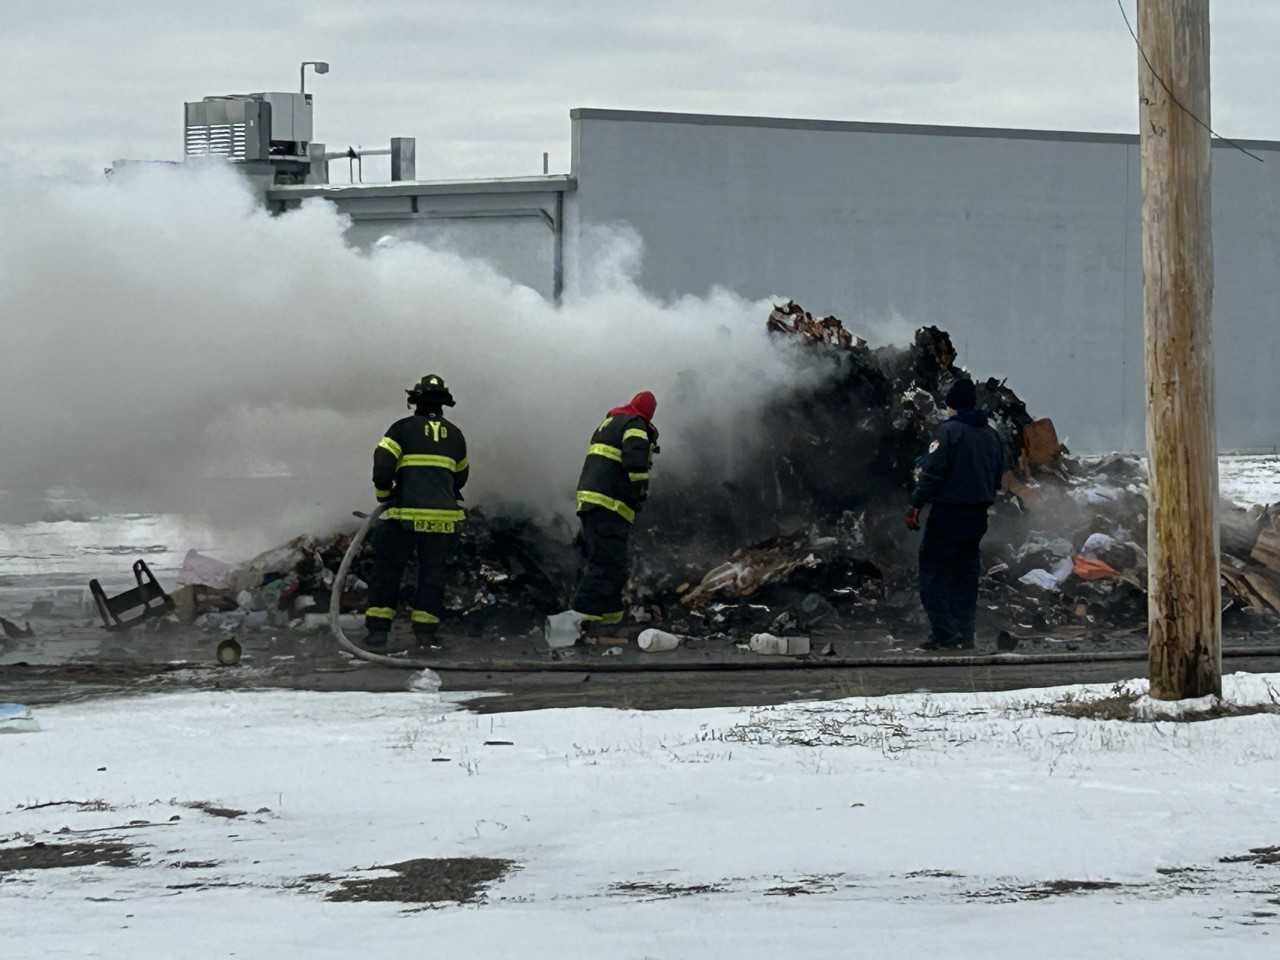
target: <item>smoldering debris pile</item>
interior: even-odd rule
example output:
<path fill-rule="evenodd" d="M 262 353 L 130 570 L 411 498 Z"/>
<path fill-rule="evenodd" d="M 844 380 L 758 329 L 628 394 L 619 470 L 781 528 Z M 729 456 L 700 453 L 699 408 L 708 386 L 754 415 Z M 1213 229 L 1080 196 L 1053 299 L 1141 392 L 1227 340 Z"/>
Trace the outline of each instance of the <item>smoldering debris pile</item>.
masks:
<path fill-rule="evenodd" d="M 652 498 L 636 522 L 628 597 L 632 619 L 685 635 L 738 641 L 757 632 L 855 631 L 875 627 L 907 632 L 923 623 L 916 595 L 917 538 L 901 521 L 918 463 L 946 412 L 943 398 L 957 378 L 968 376 L 946 331 L 922 327 L 908 346 L 872 348 L 834 317 L 816 318 L 794 302 L 775 307 L 766 321 L 780 349 L 802 351 L 828 374 L 773 405 L 761 423 L 742 425 L 764 437 L 727 476 L 722 464 L 706 463 L 677 479 L 655 474 Z M 1094 460 L 1075 459 L 1060 443 L 1051 420 L 1034 418 L 1005 380 L 975 378 L 979 402 L 1005 444 L 1008 469 L 984 547 L 979 626 L 983 632 L 1051 632 L 1088 637 L 1139 629 L 1145 622 L 1146 477 L 1140 459 L 1118 456 Z M 446 601 L 449 619 L 476 635 L 514 635 L 537 631 L 547 615 L 567 608 L 577 567 L 571 529 L 473 511 L 463 527 Z M 349 534 L 323 539 L 301 537 L 235 570 L 189 557 L 183 608 L 188 617 L 222 630 L 257 625 L 321 628 Z M 1224 592 L 1229 610 L 1257 617 L 1280 613 L 1280 512 L 1224 507 Z M 366 546 L 343 589 L 342 608 L 354 612 L 363 608 L 373 554 Z"/>
<path fill-rule="evenodd" d="M 473 510 L 461 531 L 445 603 L 453 620 L 462 622 L 475 633 L 521 634 L 564 605 L 565 584 L 571 583 L 578 561 L 567 530 L 547 530 L 526 520 L 488 517 L 480 510 Z M 236 568 L 190 551 L 179 575 L 178 617 L 209 628 L 231 632 L 246 627 L 271 627 L 310 631 L 327 629 L 328 612 L 338 569 L 353 537 L 349 532 L 319 538 L 303 535 Z M 342 586 L 341 609 L 352 614 L 365 608 L 373 562 L 373 549 L 366 543 Z M 406 599 L 415 572 L 412 566 L 406 572 Z"/>

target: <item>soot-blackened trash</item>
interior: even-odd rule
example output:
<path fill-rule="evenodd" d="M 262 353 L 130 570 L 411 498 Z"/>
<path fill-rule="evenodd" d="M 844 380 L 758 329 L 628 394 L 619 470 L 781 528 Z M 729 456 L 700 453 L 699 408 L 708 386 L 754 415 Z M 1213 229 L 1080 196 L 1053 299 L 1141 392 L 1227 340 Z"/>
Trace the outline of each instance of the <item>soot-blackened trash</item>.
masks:
<path fill-rule="evenodd" d="M 771 404 L 765 415 L 771 444 L 759 445 L 729 481 L 713 470 L 660 479 L 635 525 L 628 607 L 636 623 L 741 647 L 756 633 L 851 632 L 872 628 L 898 635 L 922 630 L 915 556 L 919 541 L 902 523 L 917 465 L 947 411 L 944 396 L 957 379 L 968 375 L 947 332 L 923 326 L 908 345 L 872 348 L 834 317 L 816 318 L 793 301 L 774 308 L 766 322 L 780 349 L 801 351 L 826 373 Z M 1142 629 L 1146 620 L 1146 472 L 1137 457 L 1076 458 L 1060 443 L 1051 419 L 1035 418 L 1005 379 L 974 377 L 980 404 L 1003 441 L 1009 466 L 984 545 L 979 617 L 980 634 L 1016 645 L 1020 636 L 1064 635 L 1071 647 Z M 535 635 L 546 616 L 568 607 L 579 562 L 573 528 L 562 522 L 547 525 L 473 509 L 461 531 L 446 598 L 447 619 L 474 636 Z M 366 544 L 345 585 L 333 581 L 351 534 L 322 538 L 300 537 L 238 569 L 219 589 L 207 588 L 195 615 L 206 618 L 266 611 L 269 625 L 300 625 L 327 610 L 332 589 L 341 588 L 343 611 L 358 612 L 364 607 L 373 554 Z M 1280 510 L 1246 510 L 1223 504 L 1224 600 L 1228 616 L 1269 623 L 1280 609 Z"/>

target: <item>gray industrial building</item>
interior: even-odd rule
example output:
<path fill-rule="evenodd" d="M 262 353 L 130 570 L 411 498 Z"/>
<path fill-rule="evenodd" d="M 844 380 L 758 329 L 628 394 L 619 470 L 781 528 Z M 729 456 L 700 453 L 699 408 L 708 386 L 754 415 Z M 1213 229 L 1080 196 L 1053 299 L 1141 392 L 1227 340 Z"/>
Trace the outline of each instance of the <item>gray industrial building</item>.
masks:
<path fill-rule="evenodd" d="M 594 225 L 629 225 L 645 242 L 641 286 L 663 299 L 725 286 L 747 297 L 792 296 L 816 313 L 836 313 L 853 329 L 872 331 L 893 316 L 912 326 L 935 324 L 951 331 L 964 363 L 977 374 L 1007 377 L 1037 414 L 1051 415 L 1075 450 L 1141 449 L 1144 444 L 1139 150 L 1137 136 L 573 109 L 571 173 L 499 180 L 335 185 L 319 183 L 278 184 L 266 190 L 267 203 L 282 212 L 309 196 L 326 196 L 352 218 L 351 240 L 366 245 L 387 234 L 439 243 L 489 261 L 503 273 L 553 299 L 572 291 L 591 251 L 586 249 Z M 1272 374 L 1280 359 L 1280 142 L 1243 142 L 1263 163 L 1218 140 L 1213 151 L 1219 442 L 1222 450 L 1270 448 L 1278 442 Z"/>

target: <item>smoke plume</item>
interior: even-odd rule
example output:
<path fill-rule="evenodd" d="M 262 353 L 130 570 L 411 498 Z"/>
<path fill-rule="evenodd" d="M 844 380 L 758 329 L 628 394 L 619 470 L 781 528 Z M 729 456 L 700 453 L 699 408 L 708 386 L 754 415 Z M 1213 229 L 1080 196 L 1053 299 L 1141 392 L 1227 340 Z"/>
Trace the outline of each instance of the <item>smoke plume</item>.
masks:
<path fill-rule="evenodd" d="M 144 170 L 101 183 L 12 187 L 0 201 L 0 313 L 6 327 L 0 365 L 0 489 L 73 486 L 115 509 L 184 512 L 255 530 L 264 540 L 331 525 L 371 502 L 371 451 L 386 427 L 405 413 L 403 389 L 430 371 L 445 376 L 459 404 L 450 413 L 468 437 L 473 478 L 467 504 L 548 516 L 569 516 L 587 438 L 607 408 L 646 388 L 656 392 L 663 445 L 654 483 L 697 465 L 731 473 L 777 390 L 814 374 L 763 331 L 768 308 L 721 290 L 664 304 L 640 292 L 631 279 L 639 253 L 624 232 L 597 238 L 585 283 L 558 308 L 477 262 L 414 243 L 383 244 L 363 253 L 344 242 L 345 220 L 322 200 L 280 217 L 265 212 L 229 169 Z"/>

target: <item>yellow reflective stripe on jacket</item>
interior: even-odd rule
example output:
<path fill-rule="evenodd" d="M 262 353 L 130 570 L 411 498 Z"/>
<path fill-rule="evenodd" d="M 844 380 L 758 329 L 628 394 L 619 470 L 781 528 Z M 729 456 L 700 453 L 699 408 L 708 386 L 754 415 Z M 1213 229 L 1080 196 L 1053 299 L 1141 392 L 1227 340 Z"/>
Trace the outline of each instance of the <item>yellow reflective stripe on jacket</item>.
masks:
<path fill-rule="evenodd" d="M 379 442 L 377 447 L 386 450 L 398 459 L 401 457 L 402 450 L 401 446 L 389 437 L 384 436 Z"/>
<path fill-rule="evenodd" d="M 596 443 L 590 445 L 588 449 L 588 455 L 596 455 L 621 463 L 622 461 L 622 452 L 619 448 L 606 444 Z"/>
<path fill-rule="evenodd" d="M 465 511 L 460 509 L 443 509 L 400 507 L 392 507 L 382 515 L 387 519 L 411 521 L 416 520 L 439 521 L 459 521 L 465 519 Z"/>
<path fill-rule="evenodd" d="M 400 457 L 397 466 L 397 470 L 407 467 L 428 467 L 441 468 L 456 472 L 460 469 L 457 461 L 453 458 L 439 455 L 423 454 L 405 454 Z"/>
<path fill-rule="evenodd" d="M 457 461 L 453 469 L 456 472 L 460 472 L 469 468 L 469 463 L 468 458 L 464 457 L 461 461 Z"/>
<path fill-rule="evenodd" d="M 392 490 L 385 490 L 379 488 L 375 485 L 374 489 L 375 495 L 378 499 L 384 499 L 390 497 L 392 494 Z"/>
<path fill-rule="evenodd" d="M 419 624 L 440 624 L 440 619 L 431 613 L 414 609 L 411 612 L 411 622 Z"/>
<path fill-rule="evenodd" d="M 576 496 L 577 508 L 581 509 L 584 505 L 592 505 L 601 507 L 617 513 L 629 522 L 634 522 L 635 516 L 635 510 L 623 502 L 594 491 L 584 490 L 578 490 Z"/>
<path fill-rule="evenodd" d="M 638 438 L 649 442 L 649 435 L 647 431 L 639 428 L 630 428 L 625 431 L 623 435 L 623 441 L 633 438 Z"/>
<path fill-rule="evenodd" d="M 622 620 L 624 615 L 624 611 L 617 611 L 600 615 L 579 613 L 577 614 L 582 621 L 600 623 L 606 625 L 619 624 Z"/>
<path fill-rule="evenodd" d="M 631 482 L 640 482 L 649 480 L 649 473 L 645 472 L 638 473 L 629 473 L 628 477 Z"/>
<path fill-rule="evenodd" d="M 394 608 L 384 607 L 368 607 L 365 612 L 366 618 L 385 619 L 394 620 L 395 612 Z"/>

